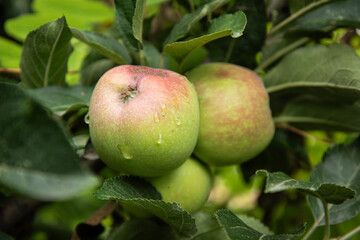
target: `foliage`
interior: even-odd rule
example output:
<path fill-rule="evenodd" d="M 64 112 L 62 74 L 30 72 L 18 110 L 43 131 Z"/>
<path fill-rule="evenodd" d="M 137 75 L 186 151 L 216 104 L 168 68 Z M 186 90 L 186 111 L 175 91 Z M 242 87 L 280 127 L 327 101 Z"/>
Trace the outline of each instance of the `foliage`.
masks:
<path fill-rule="evenodd" d="M 113 5 L 104 3 L 108 1 L 33 0 L 31 12 L 6 20 L 0 44 L 0 213 L 0 239 L 62 239 L 65 235 L 74 239 L 264 239 L 357 239 L 360 228 L 358 222 L 360 209 L 359 178 L 360 141 L 358 137 L 360 130 L 360 0 L 285 1 L 284 6 L 276 5 L 282 1 L 188 0 L 115 0 Z M 277 128 L 273 141 L 259 156 L 247 163 L 237 166 L 211 169 L 214 176 L 212 191 L 207 203 L 201 211 L 190 214 L 177 204 L 163 201 L 155 188 L 144 179 L 131 176 L 120 176 L 104 165 L 94 151 L 88 131 L 87 112 L 92 91 L 99 77 L 110 68 L 119 65 L 130 64 L 169 69 L 182 74 L 204 62 L 231 62 L 248 67 L 261 74 L 270 98 L 270 105 Z M 135 213 L 146 213 L 142 218 Z M 108 205 L 116 200 L 117 206 Z"/>

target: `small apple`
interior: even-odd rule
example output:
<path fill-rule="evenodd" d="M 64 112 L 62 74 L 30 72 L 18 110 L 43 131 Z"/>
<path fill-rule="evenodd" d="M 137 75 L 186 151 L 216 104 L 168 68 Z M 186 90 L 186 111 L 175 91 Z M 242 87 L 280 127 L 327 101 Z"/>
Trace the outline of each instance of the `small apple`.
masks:
<path fill-rule="evenodd" d="M 185 210 L 191 213 L 197 211 L 204 205 L 208 198 L 212 183 L 212 179 L 210 171 L 207 167 L 193 158 L 189 158 L 185 163 L 178 168 L 165 175 L 160 177 L 148 178 L 147 179 L 157 190 L 162 196 L 162 200 L 169 202 L 176 202 Z"/>
<path fill-rule="evenodd" d="M 217 166 L 221 166 L 242 163 L 254 157 L 265 149 L 272 139 L 274 132 L 274 125 L 269 104 L 269 98 L 261 79 L 256 73 L 246 68 L 231 64 L 225 63 L 207 63 L 199 66 L 190 71 L 187 75 L 188 79 L 194 84 L 199 98 L 200 108 L 200 126 L 198 142 L 194 152 L 195 155 L 206 163 Z"/>
<path fill-rule="evenodd" d="M 196 144 L 199 127 L 199 110 L 197 94 L 191 83 L 184 76 L 168 70 L 150 68 L 142 66 L 123 65 L 111 69 L 104 74 L 97 83 L 92 95 L 89 108 L 89 127 L 91 140 L 97 153 L 108 166 L 120 172 L 143 177 L 161 176 L 178 167 L 190 156 Z"/>

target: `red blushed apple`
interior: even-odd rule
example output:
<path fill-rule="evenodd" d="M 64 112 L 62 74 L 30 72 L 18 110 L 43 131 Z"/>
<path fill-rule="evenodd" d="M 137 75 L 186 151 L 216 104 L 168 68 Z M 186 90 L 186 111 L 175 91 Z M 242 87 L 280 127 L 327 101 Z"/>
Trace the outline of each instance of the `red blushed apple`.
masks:
<path fill-rule="evenodd" d="M 89 109 L 89 125 L 91 141 L 100 157 L 109 167 L 121 172 L 143 177 L 158 176 L 164 175 L 180 166 L 191 154 L 196 144 L 199 128 L 199 109 L 197 95 L 192 85 L 184 76 L 168 70 L 150 68 L 142 66 L 122 65 L 109 70 L 99 80 L 92 94 Z"/>
<path fill-rule="evenodd" d="M 269 98 L 261 79 L 256 73 L 243 67 L 225 63 L 209 63 L 198 66 L 187 74 L 188 79 L 194 84 L 199 98 L 200 108 L 200 126 L 198 143 L 193 153 L 203 161 L 213 165 L 220 166 L 242 163 L 254 157 L 266 148 L 272 139 L 274 132 L 274 124 L 269 106 Z"/>

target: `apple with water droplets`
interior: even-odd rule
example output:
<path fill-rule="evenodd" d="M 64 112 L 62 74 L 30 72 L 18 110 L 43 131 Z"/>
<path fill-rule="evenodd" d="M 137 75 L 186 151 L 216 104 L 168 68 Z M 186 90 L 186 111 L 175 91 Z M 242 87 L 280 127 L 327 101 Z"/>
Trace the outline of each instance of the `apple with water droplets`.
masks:
<path fill-rule="evenodd" d="M 246 68 L 232 64 L 224 63 L 206 63 L 195 68 L 186 74 L 188 78 L 194 85 L 199 98 L 200 110 L 200 120 L 199 137 L 197 145 L 194 151 L 195 155 L 206 163 L 217 166 L 221 166 L 237 164 L 247 161 L 254 157 L 265 149 L 273 138 L 274 130 L 274 125 L 269 104 L 269 98 L 261 78 L 254 72 Z"/>
<path fill-rule="evenodd" d="M 148 177 L 161 176 L 177 168 L 186 161 L 193 151 L 197 140 L 199 128 L 199 108 L 197 95 L 193 86 L 186 77 L 172 71 L 141 66 L 123 65 L 109 70 L 101 77 L 94 88 L 89 107 L 89 123 L 90 137 L 96 151 L 102 160 L 110 167 L 120 172 L 137 176 Z"/>

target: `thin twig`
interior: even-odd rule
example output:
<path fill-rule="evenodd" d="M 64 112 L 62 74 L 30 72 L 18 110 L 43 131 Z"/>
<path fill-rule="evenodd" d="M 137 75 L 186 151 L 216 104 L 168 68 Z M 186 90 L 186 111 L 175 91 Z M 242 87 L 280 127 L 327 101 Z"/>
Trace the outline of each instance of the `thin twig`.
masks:
<path fill-rule="evenodd" d="M 321 1 L 314 2 L 301 9 L 283 21 L 274 27 L 269 31 L 268 36 L 272 35 L 273 34 L 281 28 L 287 24 L 293 21 L 297 18 L 314 9 L 315 8 L 334 0 L 319 0 Z"/>
<path fill-rule="evenodd" d="M 21 72 L 22 71 L 18 68 L 6 68 L 0 67 L 0 73 L 11 74 L 20 74 Z"/>
<path fill-rule="evenodd" d="M 314 135 L 310 134 L 309 133 L 302 130 L 289 125 L 284 123 L 277 123 L 277 127 L 290 131 L 304 137 L 310 138 L 326 143 L 331 145 L 335 144 L 335 143 L 328 139 L 321 138 Z"/>
<path fill-rule="evenodd" d="M 357 227 L 342 237 L 338 239 L 340 240 L 347 240 L 354 236 L 355 235 L 360 232 L 360 226 Z"/>

